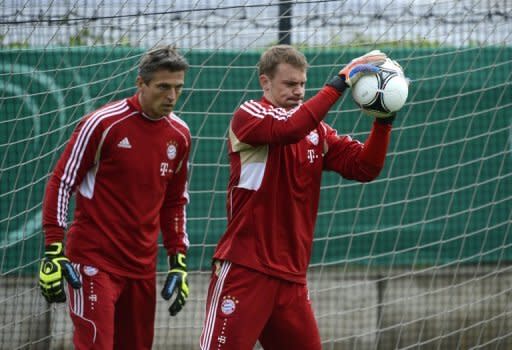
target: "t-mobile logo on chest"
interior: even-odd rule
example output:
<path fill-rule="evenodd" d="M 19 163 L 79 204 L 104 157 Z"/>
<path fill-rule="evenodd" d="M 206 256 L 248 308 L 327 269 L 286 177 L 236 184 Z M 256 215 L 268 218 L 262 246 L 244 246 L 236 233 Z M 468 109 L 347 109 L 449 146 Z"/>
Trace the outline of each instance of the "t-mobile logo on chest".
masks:
<path fill-rule="evenodd" d="M 161 162 L 160 167 L 160 172 L 161 176 L 165 176 L 169 173 L 173 171 L 173 170 L 169 168 L 169 164 L 166 162 Z"/>
<path fill-rule="evenodd" d="M 315 149 L 308 149 L 307 152 L 307 157 L 310 163 L 313 163 L 316 158 L 318 158 L 318 155 L 315 153 Z"/>

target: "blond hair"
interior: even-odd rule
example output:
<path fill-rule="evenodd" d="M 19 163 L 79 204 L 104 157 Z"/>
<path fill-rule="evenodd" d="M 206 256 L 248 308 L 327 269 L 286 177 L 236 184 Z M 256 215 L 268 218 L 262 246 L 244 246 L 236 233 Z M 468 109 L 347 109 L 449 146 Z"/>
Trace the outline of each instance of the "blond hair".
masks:
<path fill-rule="evenodd" d="M 275 45 L 266 50 L 261 56 L 258 65 L 259 75 L 265 74 L 271 78 L 273 77 L 279 64 L 284 63 L 289 64 L 294 67 L 301 70 L 307 70 L 308 66 L 307 60 L 303 53 L 302 53 L 290 45 Z"/>

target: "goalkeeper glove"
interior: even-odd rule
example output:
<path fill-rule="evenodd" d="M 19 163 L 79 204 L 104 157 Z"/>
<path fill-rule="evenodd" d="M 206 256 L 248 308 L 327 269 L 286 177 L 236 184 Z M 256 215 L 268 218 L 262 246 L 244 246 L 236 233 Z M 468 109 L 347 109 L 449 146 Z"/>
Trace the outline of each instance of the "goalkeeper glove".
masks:
<path fill-rule="evenodd" d="M 377 73 L 380 69 L 378 66 L 384 63 L 387 57 L 385 54 L 378 50 L 374 50 L 364 55 L 356 58 L 355 58 L 341 70 L 339 72 L 331 81 L 326 84 L 335 88 L 338 92 L 343 93 L 347 87 L 351 87 L 359 80 L 362 75 L 370 73 Z"/>
<path fill-rule="evenodd" d="M 169 308 L 170 315 L 175 316 L 184 306 L 188 297 L 189 293 L 187 278 L 186 255 L 180 253 L 169 257 L 169 266 L 170 266 L 164 286 L 161 292 L 161 296 L 166 300 L 169 300 L 175 293 L 175 297 Z"/>
<path fill-rule="evenodd" d="M 384 63 L 387 57 L 385 54 L 378 50 L 374 50 L 364 55 L 351 60 L 338 74 L 338 76 L 345 79 L 346 86 L 352 87 L 363 74 L 379 72 L 378 66 Z"/>
<path fill-rule="evenodd" d="M 78 274 L 67 257 L 64 254 L 63 244 L 60 242 L 56 243 L 53 243 L 45 247 L 45 255 L 40 264 L 39 277 L 39 283 L 43 297 L 44 296 L 48 303 L 61 302 L 66 302 L 66 295 L 64 289 L 63 276 L 74 289 L 79 289 L 82 285 L 80 280 Z"/>

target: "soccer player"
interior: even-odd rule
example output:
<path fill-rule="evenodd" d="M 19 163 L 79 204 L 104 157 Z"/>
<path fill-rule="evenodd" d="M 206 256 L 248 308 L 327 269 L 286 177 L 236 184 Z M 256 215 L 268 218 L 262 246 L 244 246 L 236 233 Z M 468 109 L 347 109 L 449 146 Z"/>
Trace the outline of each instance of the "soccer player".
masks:
<path fill-rule="evenodd" d="M 345 90 L 356 82 L 362 74 L 377 71 L 387 57 L 381 51 L 374 51 L 353 60 L 335 77 L 312 98 L 304 102 L 307 68 L 307 61 L 303 54 L 288 45 L 277 45 L 264 52 L 259 61 L 259 80 L 264 96 L 258 101 L 248 100 L 236 110 L 230 124 L 229 139 L 230 176 L 227 195 L 228 225 L 215 250 L 203 329 L 200 341 L 201 349 L 244 350 L 252 349 L 258 340 L 265 349 L 284 350 L 288 349 L 321 350 L 321 343 L 306 284 L 306 273 L 311 254 L 314 227 L 317 214 L 322 171 L 335 171 L 345 178 L 366 183 L 376 178 L 383 167 L 394 116 L 375 120 L 368 139 L 363 143 L 346 136 L 339 135 L 323 119 Z"/>
<path fill-rule="evenodd" d="M 162 231 L 163 243 L 169 257 L 170 268 L 161 295 L 166 299 L 171 299 L 170 314 L 174 316 L 182 309 L 188 296 L 186 254 L 189 244 L 185 224 L 188 199 L 187 184 L 187 170 L 191 139 L 187 124 L 172 112 L 183 89 L 188 63 L 173 46 L 159 46 L 144 54 L 139 63 L 135 95 L 107 105 L 85 116 L 78 124 L 60 158 L 47 185 L 43 206 L 43 226 L 45 237 L 45 254 L 40 267 L 40 286 L 43 295 L 49 303 L 66 301 L 63 278 L 67 279 L 70 314 L 74 327 L 74 349 L 152 349 L 156 301 L 156 270 L 158 233 Z M 64 242 L 70 197 L 77 188 L 74 220 L 68 231 Z"/>

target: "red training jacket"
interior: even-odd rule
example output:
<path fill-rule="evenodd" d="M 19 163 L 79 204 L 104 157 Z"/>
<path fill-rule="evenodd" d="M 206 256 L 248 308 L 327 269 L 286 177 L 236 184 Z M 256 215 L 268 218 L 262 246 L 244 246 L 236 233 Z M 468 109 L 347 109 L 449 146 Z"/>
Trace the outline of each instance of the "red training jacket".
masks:
<path fill-rule="evenodd" d="M 230 178 L 227 198 L 228 226 L 215 251 L 214 258 L 232 262 L 284 280 L 305 284 L 307 269 L 311 255 L 314 228 L 317 215 L 322 170 L 334 170 L 345 178 L 365 182 L 370 181 L 377 177 L 383 166 L 392 126 L 374 122 L 370 135 L 364 144 L 345 136 L 338 136 L 335 130 L 321 120 L 341 95 L 332 87 L 326 86 L 316 95 L 303 104 L 289 111 L 274 106 L 264 98 L 259 101 L 248 101 L 241 105 L 232 118 L 229 134 Z"/>
<path fill-rule="evenodd" d="M 185 226 L 186 216 L 185 207 L 188 202 L 187 183 L 188 160 L 191 138 L 187 125 L 173 113 L 158 120 L 151 120 L 142 111 L 136 96 L 109 104 L 84 117 L 77 126 L 55 168 L 47 186 L 43 207 L 43 226 L 46 244 L 63 240 L 67 222 L 69 203 L 72 194 L 77 188 L 74 220 L 67 235 L 66 252 L 71 261 L 94 266 L 105 271 L 133 278 L 149 278 L 155 275 L 158 235 L 161 229 L 164 244 L 168 254 L 185 253 L 189 244 Z"/>

